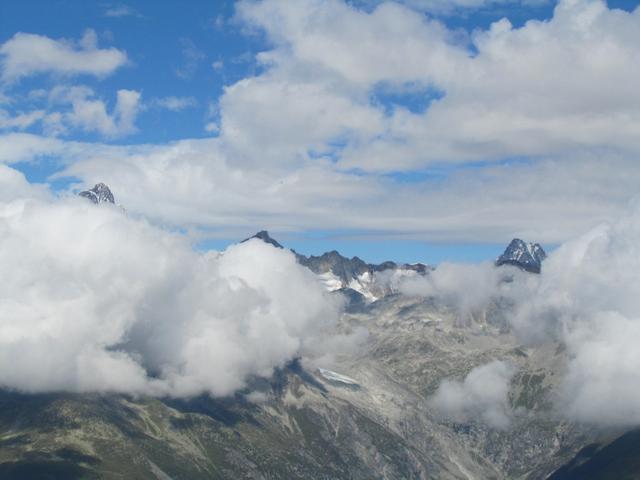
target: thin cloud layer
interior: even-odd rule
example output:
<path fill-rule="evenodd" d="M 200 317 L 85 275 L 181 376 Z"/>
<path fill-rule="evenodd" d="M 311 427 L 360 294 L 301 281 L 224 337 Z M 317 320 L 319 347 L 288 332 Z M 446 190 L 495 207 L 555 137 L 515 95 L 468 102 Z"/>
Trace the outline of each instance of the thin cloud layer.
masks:
<path fill-rule="evenodd" d="M 274 169 L 268 165 L 248 169 L 229 160 L 227 152 L 219 139 L 181 141 L 166 145 L 115 146 L 102 144 L 63 141 L 45 137 L 14 133 L 0 137 L 0 162 L 10 163 L 36 161 L 40 158 L 63 157 L 69 166 L 58 176 L 72 175 L 91 185 L 100 181 L 119 186 L 119 196 L 130 211 L 142 214 L 158 223 L 177 227 L 216 228 L 232 238 L 248 233 L 259 224 L 273 231 L 315 229 L 363 229 L 399 238 L 439 241 L 504 243 L 515 236 L 542 242 L 560 243 L 585 231 L 597 223 L 617 216 L 637 190 L 640 174 L 634 158 L 621 156 L 581 156 L 565 161 L 550 159 L 534 164 L 526 162 L 460 172 L 445 180 L 404 183 L 385 177 L 354 175 L 336 170 L 327 162 L 314 162 L 297 169 Z M 433 261 L 427 257 L 416 260 Z"/>
<path fill-rule="evenodd" d="M 78 197 L 56 200 L 28 198 L 1 199 L 0 210 L 0 264 L 4 274 L 0 284 L 0 365 L 0 386 L 31 392 L 54 391 L 108 391 L 156 395 L 189 396 L 205 392 L 215 395 L 227 395 L 243 387 L 250 376 L 269 376 L 275 367 L 305 353 L 328 354 L 318 346 L 330 347 L 332 332 L 340 308 L 311 273 L 298 265 L 292 253 L 255 241 L 232 247 L 221 253 L 195 253 L 183 237 L 162 231 L 143 221 L 129 219 L 118 207 L 96 206 Z M 3 184 L 12 185 L 17 193 L 25 193 L 24 179 L 4 166 L 0 172 Z"/>

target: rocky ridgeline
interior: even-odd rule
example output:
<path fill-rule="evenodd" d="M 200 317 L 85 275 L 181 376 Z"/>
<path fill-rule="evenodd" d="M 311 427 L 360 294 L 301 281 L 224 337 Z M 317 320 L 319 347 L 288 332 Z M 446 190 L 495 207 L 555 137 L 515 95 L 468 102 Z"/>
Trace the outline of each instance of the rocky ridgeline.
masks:
<path fill-rule="evenodd" d="M 402 274 L 425 274 L 433 268 L 422 263 L 408 264 L 398 264 L 389 260 L 379 264 L 370 264 L 355 256 L 351 258 L 343 256 L 335 249 L 318 256 L 306 256 L 291 250 L 296 256 L 298 262 L 320 276 L 330 291 L 340 290 L 347 293 L 349 297 L 363 297 L 369 300 L 374 300 L 388 293 L 386 286 L 376 283 L 375 278 L 376 273 L 384 272 Z M 255 237 L 277 248 L 284 248 L 281 244 L 270 236 L 268 232 L 263 230 L 244 240 L 243 243 Z"/>

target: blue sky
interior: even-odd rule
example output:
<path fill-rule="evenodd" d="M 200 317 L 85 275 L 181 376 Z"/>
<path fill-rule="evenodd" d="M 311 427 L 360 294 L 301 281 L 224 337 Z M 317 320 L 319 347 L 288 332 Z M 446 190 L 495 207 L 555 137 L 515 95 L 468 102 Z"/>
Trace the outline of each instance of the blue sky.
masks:
<path fill-rule="evenodd" d="M 514 235 L 551 247 L 621 212 L 637 193 L 637 108 L 627 101 L 640 74 L 629 59 L 638 58 L 638 2 L 585 0 L 444 2 L 437 0 L 410 0 L 403 2 L 320 0 L 299 1 L 88 2 L 78 1 L 0 2 L 0 161 L 25 174 L 30 183 L 44 183 L 60 197 L 104 180 L 129 211 L 166 227 L 188 232 L 198 244 L 218 248 L 265 228 L 297 251 L 316 254 L 333 249 L 371 261 L 476 261 L 494 258 Z M 608 128 L 625 118 L 625 128 Z"/>
<path fill-rule="evenodd" d="M 70 1 L 30 1 L 24 2 L 3 2 L 0 8 L 0 35 L 4 41 L 18 32 L 35 33 L 53 38 L 78 39 L 89 28 L 96 30 L 100 44 L 112 46 L 127 51 L 130 63 L 105 79 L 79 78 L 82 83 L 90 85 L 107 98 L 118 88 L 138 89 L 146 97 L 193 97 L 198 103 L 175 115 L 151 108 L 137 119 L 138 133 L 119 139 L 117 143 L 153 143 L 204 136 L 203 124 L 208 114 L 208 105 L 219 97 L 225 84 L 230 84 L 255 70 L 253 55 L 260 46 L 260 40 L 227 25 L 233 14 L 233 2 L 190 2 L 186 9 L 183 2 L 138 2 L 125 5 L 96 2 Z M 19 90 L 26 91 L 49 84 L 37 77 L 21 83 Z M 76 133 L 74 137 L 83 140 L 101 140 L 98 134 L 81 135 Z M 211 66 L 216 61 L 224 61 L 226 65 L 218 70 Z M 120 16 L 108 16 L 109 11 L 122 12 Z"/>

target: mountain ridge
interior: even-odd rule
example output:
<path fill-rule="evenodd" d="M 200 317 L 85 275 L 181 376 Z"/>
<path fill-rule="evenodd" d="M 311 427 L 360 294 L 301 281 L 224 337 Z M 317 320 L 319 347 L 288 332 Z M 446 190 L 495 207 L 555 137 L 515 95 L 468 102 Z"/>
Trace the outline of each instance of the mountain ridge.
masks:
<path fill-rule="evenodd" d="M 378 264 L 368 263 L 357 256 L 350 258 L 343 256 L 335 249 L 317 256 L 313 255 L 307 256 L 290 249 L 295 256 L 299 264 L 305 266 L 321 278 L 328 290 L 333 291 L 341 291 L 350 290 L 362 296 L 369 301 L 375 300 L 389 292 L 387 286 L 376 283 L 376 274 L 387 271 L 403 274 L 410 274 L 425 275 L 434 268 L 423 263 L 407 264 L 401 264 L 391 261 L 386 261 Z M 278 248 L 285 248 L 265 230 L 261 230 L 254 235 L 245 239 L 241 243 L 255 238 Z M 354 296 L 349 291 L 349 296 Z"/>

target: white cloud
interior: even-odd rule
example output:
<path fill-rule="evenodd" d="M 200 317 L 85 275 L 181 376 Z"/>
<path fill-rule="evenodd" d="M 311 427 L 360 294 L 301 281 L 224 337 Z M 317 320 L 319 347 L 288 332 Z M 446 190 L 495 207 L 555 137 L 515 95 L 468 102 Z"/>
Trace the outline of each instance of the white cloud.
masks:
<path fill-rule="evenodd" d="M 43 110 L 35 110 L 24 113 L 22 112 L 12 116 L 7 110 L 0 109 L 0 130 L 5 129 L 14 129 L 23 130 L 46 118 L 46 112 Z"/>
<path fill-rule="evenodd" d="M 530 280 L 536 278 L 513 267 L 496 267 L 492 261 L 475 264 L 459 264 L 447 262 L 438 265 L 436 269 L 427 276 L 413 276 L 402 279 L 398 286 L 399 291 L 404 295 L 426 297 L 433 297 L 446 302 L 457 309 L 461 320 L 466 322 L 471 314 L 485 309 L 494 298 L 505 297 L 516 299 L 522 296 L 523 290 L 529 292 Z M 507 276 L 516 281 L 504 282 Z"/>
<path fill-rule="evenodd" d="M 133 133 L 137 130 L 135 126 L 135 120 L 141 107 L 140 102 L 141 94 L 135 90 L 117 90 L 117 99 L 112 113 L 107 113 L 107 107 L 102 100 L 95 98 L 95 94 L 92 89 L 82 86 L 73 87 L 56 87 L 51 93 L 50 97 L 55 102 L 67 103 L 71 105 L 71 110 L 67 112 L 62 112 L 62 122 L 73 127 L 92 132 L 94 131 L 109 137 L 115 137 Z"/>
<path fill-rule="evenodd" d="M 310 149 L 321 153 L 332 149 L 325 143 L 329 140 L 340 140 L 340 136 L 358 137 L 375 134 L 381 126 L 381 114 L 366 104 L 355 105 L 343 96 L 324 86 L 312 83 L 287 82 L 267 76 L 243 80 L 227 88 L 220 102 L 222 119 L 220 133 L 230 151 L 230 156 L 235 162 L 252 164 L 266 162 L 270 164 L 286 164 L 294 166 L 306 158 Z M 258 144 L 262 147 L 258 155 L 257 149 Z"/>
<path fill-rule="evenodd" d="M 136 10 L 130 6 L 122 4 L 118 5 L 112 5 L 106 9 L 104 15 L 107 17 L 112 17 L 117 18 L 130 16 L 137 17 L 141 17 L 141 14 Z"/>
<path fill-rule="evenodd" d="M 561 2 L 552 20 L 512 28 L 505 20 L 465 40 L 441 24 L 400 5 L 385 4 L 368 13 L 336 0 L 321 2 L 250 2 L 238 4 L 241 25 L 264 29 L 274 47 L 258 56 L 264 70 L 229 86 L 206 118 L 205 130 L 215 134 L 217 141 L 184 141 L 168 145 L 110 148 L 97 144 L 65 143 L 64 149 L 51 145 L 69 172 L 87 181 L 102 180 L 123 186 L 127 207 L 164 224 L 222 228 L 231 236 L 261 224 L 275 230 L 330 229 L 366 230 L 381 236 L 438 241 L 503 243 L 516 236 L 549 243 L 559 243 L 616 214 L 636 192 L 640 179 L 637 111 L 633 89 L 638 75 L 635 58 L 638 13 L 609 10 L 598 1 Z M 42 125 L 52 134 L 82 128 L 113 136 L 132 130 L 136 102 L 130 94 L 129 122 L 120 122 L 103 100 L 88 94 L 77 98 L 71 112 L 47 116 Z M 386 108 L 380 92 L 426 91 L 431 88 L 445 92 L 424 113 L 414 113 L 398 105 Z M 44 145 L 40 139 L 14 136 L 0 139 L 7 146 L 0 156 L 28 158 L 29 144 Z M 408 170 L 406 181 L 382 173 Z M 411 168 L 425 168 L 423 182 L 412 176 Z M 460 166 L 461 161 L 483 160 L 470 168 Z M 604 83 L 620 85 L 614 89 L 602 89 Z M 470 54 L 470 41 L 478 54 Z"/>
<path fill-rule="evenodd" d="M 141 94 L 137 91 L 121 89 L 117 91 L 115 105 L 110 113 L 104 100 L 97 98 L 95 92 L 91 88 L 79 85 L 71 87 L 59 85 L 55 87 L 47 94 L 49 101 L 45 109 L 36 109 L 26 112 L 19 112 L 12 114 L 6 110 L 0 109 L 0 130 L 24 130 L 40 123 L 42 132 L 46 135 L 68 135 L 78 129 L 89 132 L 96 132 L 104 136 L 111 138 L 127 135 L 136 132 L 135 120 L 142 109 Z M 152 101 L 151 104 L 160 108 L 173 109 L 187 108 L 191 103 L 191 98 L 166 97 Z"/>
<path fill-rule="evenodd" d="M 170 96 L 166 97 L 153 98 L 150 102 L 150 106 L 165 109 L 172 111 L 179 111 L 197 106 L 197 100 L 193 97 L 185 97 Z"/>
<path fill-rule="evenodd" d="M 194 252 L 185 239 L 125 216 L 117 207 L 96 206 L 78 196 L 54 201 L 23 198 L 4 199 L 4 187 L 0 204 L 0 264 L 5 275 L 0 282 L 0 364 L 12 368 L 0 368 L 1 386 L 32 392 L 58 390 L 85 391 L 114 391 L 160 395 L 189 396 L 205 392 L 224 396 L 242 387 L 249 375 L 269 376 L 273 368 L 316 349 L 331 332 L 338 315 L 338 305 L 325 293 L 311 272 L 298 265 L 292 253 L 255 241 L 228 248 L 223 254 Z M 24 180 L 4 166 L 0 170 L 0 182 L 19 185 Z"/>
<path fill-rule="evenodd" d="M 164 225 L 215 228 L 221 235 L 232 238 L 248 233 L 260 226 L 276 231 L 308 229 L 360 229 L 391 237 L 436 241 L 504 243 L 515 236 L 542 242 L 559 243 L 588 229 L 594 224 L 616 216 L 636 192 L 640 174 L 634 157 L 577 157 L 573 162 L 550 160 L 535 164 L 525 163 L 459 172 L 446 180 L 400 183 L 382 177 L 354 175 L 334 170 L 329 162 L 311 162 L 295 169 L 279 169 L 266 165 L 246 167 L 231 160 L 220 139 L 182 141 L 164 145 L 114 146 L 97 143 L 71 142 L 24 134 L 0 135 L 0 163 L 35 161 L 40 157 L 58 158 L 67 173 L 90 183 L 101 181 L 120 187 L 122 201 L 130 211 L 140 213 Z M 432 262 L 426 250 L 422 261 Z"/>
<path fill-rule="evenodd" d="M 515 312 L 506 317 L 521 341 L 532 346 L 553 343 L 566 346 L 566 354 L 557 358 L 565 363 L 558 371 L 556 390 L 553 396 L 558 411 L 571 421 L 606 427 L 631 427 L 640 423 L 640 369 L 640 354 L 636 346 L 640 328 L 640 303 L 637 293 L 640 287 L 640 205 L 636 202 L 618 221 L 605 223 L 566 243 L 552 252 L 545 262 L 540 275 L 517 274 L 513 282 L 503 283 L 496 281 L 496 275 L 504 270 L 481 265 L 442 265 L 426 279 L 411 279 L 400 287 L 404 293 L 428 296 L 433 295 L 462 307 L 484 308 L 492 298 L 507 298 L 515 304 Z M 493 388 L 494 382 L 483 377 L 469 375 L 464 383 L 445 381 L 432 401 L 437 408 L 456 419 L 472 418 L 475 404 L 483 404 L 475 398 L 473 385 L 481 385 L 487 380 L 489 395 L 503 390 Z"/>
<path fill-rule="evenodd" d="M 37 161 L 41 157 L 49 155 L 60 155 L 63 151 L 65 147 L 64 143 L 60 140 L 36 135 L 20 133 L 11 133 L 0 136 L 0 162 L 9 164 L 14 163 Z"/>
<path fill-rule="evenodd" d="M 640 13 L 609 9 L 600 0 L 560 1 L 551 21 L 531 21 L 516 29 L 505 19 L 493 24 L 488 31 L 477 31 L 467 40 L 415 11 L 393 4 L 382 4 L 368 14 L 338 1 L 285 3 L 267 0 L 263 2 L 243 2 L 238 6 L 238 16 L 250 26 L 264 30 L 275 47 L 257 56 L 267 69 L 259 78 L 241 81 L 242 96 L 231 87 L 222 102 L 222 127 L 243 123 L 247 116 L 233 106 L 253 97 L 282 99 L 287 105 L 299 99 L 293 95 L 284 96 L 281 92 L 303 87 L 309 92 L 330 91 L 340 109 L 328 107 L 322 115 L 337 125 L 366 108 L 382 110 L 368 101 L 380 85 L 391 84 L 402 93 L 403 86 L 433 88 L 445 94 L 423 113 L 412 113 L 399 105 L 382 120 L 370 113 L 372 120 L 365 128 L 351 125 L 341 130 L 320 130 L 308 149 L 333 143 L 337 134 L 347 149 L 338 155 L 340 167 L 379 171 L 411 169 L 444 162 L 487 161 L 516 156 L 567 155 L 581 150 L 604 149 L 640 152 L 640 118 L 633 88 L 640 80 L 640 68 L 634 59 L 638 56 Z M 314 118 L 326 100 L 321 96 L 308 95 L 285 130 L 282 125 L 286 120 L 267 102 L 252 107 L 262 121 L 260 132 L 250 123 L 240 139 L 229 135 L 228 142 L 246 144 L 244 137 L 257 137 L 256 150 L 247 153 L 257 159 L 260 153 L 289 140 L 295 144 L 307 128 L 298 126 L 298 118 Z M 272 142 L 268 134 L 271 123 L 277 127 Z M 621 86 L 614 89 L 602 89 L 604 84 Z M 289 161 L 300 149 L 288 153 Z M 289 132 L 286 141 L 279 130 Z"/>
<path fill-rule="evenodd" d="M 50 195 L 48 189 L 41 185 L 34 185 L 28 182 L 24 175 L 16 170 L 1 164 L 0 165 L 0 202 L 10 202 L 15 199 L 28 197 L 30 198 L 49 199 Z"/>
<path fill-rule="evenodd" d="M 120 135 L 135 132 L 136 128 L 134 124 L 138 112 L 141 95 L 139 91 L 121 89 L 117 91 L 117 100 L 114 113 L 115 118 L 117 119 L 115 125 L 116 127 L 113 133 L 105 133 L 114 135 Z"/>
<path fill-rule="evenodd" d="M 398 0 L 399 3 L 420 11 L 438 14 L 451 14 L 460 11 L 464 11 L 476 9 L 482 9 L 505 5 L 532 7 L 550 3 L 550 0 Z M 354 3 L 365 6 L 377 6 L 386 0 L 361 0 Z"/>
<path fill-rule="evenodd" d="M 441 383 L 437 391 L 430 399 L 430 405 L 443 415 L 457 422 L 480 421 L 496 429 L 504 429 L 509 426 L 511 413 L 508 397 L 510 380 L 515 373 L 514 367 L 504 361 L 493 361 L 493 362 L 474 368 L 463 381 L 445 380 Z"/>
<path fill-rule="evenodd" d="M 13 82 L 30 75 L 46 73 L 53 73 L 67 76 L 83 74 L 104 77 L 112 73 L 127 62 L 127 55 L 122 51 L 114 48 L 98 49 L 96 35 L 93 30 L 87 30 L 82 38 L 77 42 L 62 39 L 56 40 L 41 35 L 19 32 L 0 46 L 0 59 L 1 77 L 4 82 Z"/>
<path fill-rule="evenodd" d="M 638 405 L 640 401 L 640 356 L 634 342 L 640 332 L 640 304 L 637 293 L 640 287 L 640 209 L 636 203 L 619 221 L 606 223 L 563 245 L 546 260 L 538 288 L 520 305 L 519 314 L 514 319 L 514 325 L 524 338 L 543 338 L 542 334 L 550 335 L 565 344 L 568 349 L 568 368 L 563 382 L 560 409 L 572 419 L 589 423 L 612 426 L 636 425 L 640 420 Z"/>

